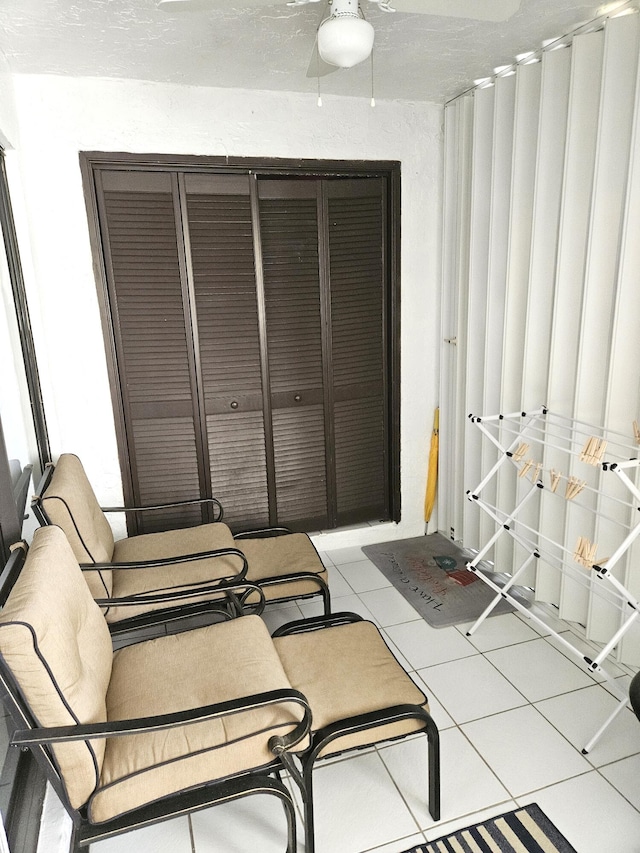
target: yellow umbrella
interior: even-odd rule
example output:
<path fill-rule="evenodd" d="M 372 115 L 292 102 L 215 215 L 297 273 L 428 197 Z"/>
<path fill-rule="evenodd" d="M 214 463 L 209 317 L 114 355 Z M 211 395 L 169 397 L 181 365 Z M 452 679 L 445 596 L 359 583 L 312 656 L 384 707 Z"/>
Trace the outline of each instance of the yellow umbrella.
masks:
<path fill-rule="evenodd" d="M 439 408 L 435 408 L 434 420 L 430 446 L 428 475 L 426 489 L 424 511 L 425 523 L 430 520 L 436 497 L 436 492 L 438 468 L 439 436 Z"/>

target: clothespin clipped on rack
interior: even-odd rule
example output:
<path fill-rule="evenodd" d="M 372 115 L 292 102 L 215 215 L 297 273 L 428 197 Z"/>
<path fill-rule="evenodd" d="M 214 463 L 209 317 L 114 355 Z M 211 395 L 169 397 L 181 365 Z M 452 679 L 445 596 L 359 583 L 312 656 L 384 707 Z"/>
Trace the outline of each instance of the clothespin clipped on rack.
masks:
<path fill-rule="evenodd" d="M 555 493 L 562 478 L 562 474 L 554 469 L 550 469 L 550 485 L 551 491 Z"/>
<path fill-rule="evenodd" d="M 580 460 L 589 464 L 596 466 L 601 464 L 603 456 L 607 446 L 607 441 L 593 436 L 586 441 L 580 455 Z"/>
<path fill-rule="evenodd" d="M 521 443 L 518 447 L 513 453 L 512 457 L 514 461 L 518 462 L 522 461 L 523 458 L 529 448 L 529 445 L 525 443 Z"/>
<path fill-rule="evenodd" d="M 573 556 L 574 561 L 582 565 L 587 568 L 591 569 L 596 561 L 597 543 L 591 543 L 586 537 L 579 537 L 576 546 Z"/>
<path fill-rule="evenodd" d="M 524 478 L 530 469 L 534 464 L 533 460 L 529 459 L 524 462 L 518 474 L 518 478 Z"/>
<path fill-rule="evenodd" d="M 568 478 L 565 493 L 565 500 L 573 500 L 584 488 L 586 484 L 586 481 L 582 481 L 575 477 L 573 476 Z"/>
<path fill-rule="evenodd" d="M 637 420 L 633 420 L 633 428 L 634 436 L 636 443 L 636 444 L 640 445 L 640 427 Z"/>
<path fill-rule="evenodd" d="M 535 483 L 538 481 L 540 474 L 542 470 L 542 463 L 539 462 L 535 464 L 535 467 L 532 472 L 531 479 L 532 482 Z"/>

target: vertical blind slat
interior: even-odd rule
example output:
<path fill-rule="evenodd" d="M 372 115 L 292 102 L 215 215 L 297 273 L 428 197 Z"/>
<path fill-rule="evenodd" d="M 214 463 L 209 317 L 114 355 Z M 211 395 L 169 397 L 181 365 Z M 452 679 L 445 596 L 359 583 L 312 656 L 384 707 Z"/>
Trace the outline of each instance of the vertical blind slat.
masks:
<path fill-rule="evenodd" d="M 483 411 L 484 335 L 478 328 L 477 318 L 483 314 L 487 299 L 489 252 L 490 244 L 490 200 L 495 98 L 495 89 L 492 87 L 478 90 L 475 96 L 475 105 L 473 135 L 473 168 L 471 190 L 471 225 L 468 312 L 466 333 L 467 343 L 465 413 L 477 413 Z M 480 482 L 482 474 L 481 467 L 482 436 L 479 430 L 468 428 L 464 459 L 464 480 L 467 485 Z M 464 501 L 464 530 L 467 547 L 480 548 L 480 527 L 478 510 L 470 501 Z"/>
<path fill-rule="evenodd" d="M 514 116 L 514 129 L 508 245 L 506 274 L 500 411 L 513 411 L 521 408 L 524 349 L 522 345 L 525 336 L 529 265 L 530 261 L 537 139 L 540 105 L 541 63 L 522 65 L 517 69 Z M 497 499 L 500 506 L 513 506 L 522 490 L 523 483 L 514 479 L 513 472 L 505 468 L 497 474 Z M 519 553 L 511 537 L 502 537 L 496 544 L 496 564 L 501 567 L 513 565 L 515 553 Z M 523 577 L 523 583 L 530 581 L 529 577 Z M 515 558 L 521 562 L 523 554 Z"/>
<path fill-rule="evenodd" d="M 524 345 L 522 408 L 526 410 L 546 402 L 556 280 L 555 276 L 562 196 L 562 178 L 564 170 L 572 47 L 566 47 L 543 54 L 535 195 L 532 227 L 532 242 L 527 313 L 527 323 Z M 554 600 L 558 586 L 557 572 L 538 560 L 535 587 L 541 600 Z M 540 525 L 541 507 L 548 500 L 555 502 L 557 498 L 545 491 L 540 496 L 541 506 L 531 508 L 535 513 L 535 519 L 528 513 L 528 519 L 534 528 Z"/>
<path fill-rule="evenodd" d="M 508 249 L 508 243 L 513 155 L 516 80 L 515 75 L 496 79 L 495 87 L 494 136 L 491 195 L 490 232 L 485 341 L 483 412 L 499 412 L 501 401 L 501 385 Z M 482 469 L 487 472 L 497 459 L 495 448 L 484 442 L 482 454 Z M 493 534 L 493 523 L 486 515 L 480 518 L 480 538 L 485 541 Z M 496 484 L 494 479 L 485 492 L 486 500 L 495 504 L 497 492 Z"/>

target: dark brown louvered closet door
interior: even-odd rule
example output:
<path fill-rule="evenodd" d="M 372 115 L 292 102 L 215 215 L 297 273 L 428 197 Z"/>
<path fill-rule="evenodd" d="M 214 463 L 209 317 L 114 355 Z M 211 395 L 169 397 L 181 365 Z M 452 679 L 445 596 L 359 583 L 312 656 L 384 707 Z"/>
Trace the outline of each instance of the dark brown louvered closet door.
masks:
<path fill-rule="evenodd" d="M 247 169 L 149 168 L 97 168 L 93 173 L 100 252 L 98 262 L 105 274 L 103 309 L 126 503 L 133 506 L 214 496 L 224 505 L 225 519 L 235 530 L 270 525 L 313 531 L 353 523 L 398 518 L 397 396 L 391 381 L 398 362 L 394 353 L 387 178 L 256 174 Z M 145 532 L 198 523 L 212 518 L 208 511 L 192 507 L 130 518 L 130 532 Z"/>
<path fill-rule="evenodd" d="M 201 494 L 202 484 L 199 474 L 199 454 L 198 427 L 194 415 L 194 389 L 192 368 L 192 348 L 187 337 L 176 220 L 174 182 L 168 173 L 115 171 L 102 173 L 101 219 L 109 288 L 109 298 L 119 372 L 133 503 L 138 506 L 190 499 Z M 144 532 L 200 523 L 203 517 L 197 508 L 145 513 L 136 521 Z"/>

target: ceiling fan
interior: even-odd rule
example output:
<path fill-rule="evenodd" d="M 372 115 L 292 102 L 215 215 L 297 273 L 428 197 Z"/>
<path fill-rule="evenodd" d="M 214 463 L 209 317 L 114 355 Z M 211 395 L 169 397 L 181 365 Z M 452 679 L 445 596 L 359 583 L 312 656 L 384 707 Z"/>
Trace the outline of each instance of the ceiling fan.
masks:
<path fill-rule="evenodd" d="M 296 7 L 321 2 L 328 5 L 328 11 L 318 27 L 316 43 L 307 76 L 321 76 L 341 68 L 351 68 L 371 56 L 374 40 L 374 27 L 365 19 L 362 7 L 363 0 L 289 0 L 287 6 Z M 383 11 L 444 16 L 490 21 L 506 21 L 519 9 L 521 0 L 367 0 Z M 167 11 L 204 9 L 255 8 L 276 5 L 273 0 L 192 0 L 159 0 L 158 6 Z"/>

